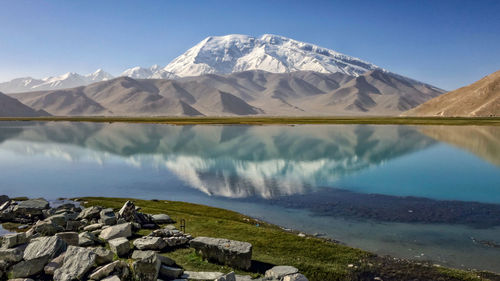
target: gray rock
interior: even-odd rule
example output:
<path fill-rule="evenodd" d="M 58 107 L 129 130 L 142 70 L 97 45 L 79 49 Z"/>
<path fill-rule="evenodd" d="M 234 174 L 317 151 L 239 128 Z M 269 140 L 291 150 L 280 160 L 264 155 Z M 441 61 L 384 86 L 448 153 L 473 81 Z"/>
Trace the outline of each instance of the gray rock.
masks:
<path fill-rule="evenodd" d="M 63 265 L 54 272 L 54 281 L 69 281 L 77 279 L 81 280 L 90 269 L 95 266 L 96 258 L 96 254 L 90 249 L 83 248 L 81 247 L 69 246 L 66 252 L 64 260 Z"/>
<path fill-rule="evenodd" d="M 44 270 L 45 274 L 50 275 L 54 275 L 55 270 L 61 267 L 64 261 L 64 258 L 65 254 L 64 253 L 51 260 L 44 268 Z"/>
<path fill-rule="evenodd" d="M 118 272 L 122 275 L 123 275 L 123 271 L 127 271 L 127 275 L 128 273 L 128 264 L 123 261 L 118 260 L 98 268 L 93 272 L 89 275 L 89 279 L 96 280 L 100 280 L 109 276 L 114 272 Z"/>
<path fill-rule="evenodd" d="M 65 230 L 68 231 L 79 231 L 81 227 L 85 225 L 84 220 L 71 220 L 67 222 Z"/>
<path fill-rule="evenodd" d="M 35 216 L 41 216 L 43 215 L 42 211 L 46 209 L 49 209 L 49 202 L 42 198 L 38 198 L 40 199 L 32 199 L 24 201 L 19 202 L 15 209 L 16 214 L 18 215 L 30 217 Z"/>
<path fill-rule="evenodd" d="M 16 246 L 24 244 L 29 242 L 29 238 L 27 237 L 26 233 L 16 233 L 12 234 L 8 234 L 3 236 L 2 243 L 2 248 L 12 248 Z"/>
<path fill-rule="evenodd" d="M 82 247 L 94 246 L 100 243 L 100 240 L 93 234 L 89 232 L 83 232 L 79 234 L 78 239 L 79 237 L 79 241 L 78 245 Z"/>
<path fill-rule="evenodd" d="M 167 244 L 162 238 L 158 237 L 145 236 L 137 239 L 133 242 L 133 244 L 137 249 L 142 250 L 161 250 L 167 246 Z"/>
<path fill-rule="evenodd" d="M 102 223 L 98 223 L 96 224 L 92 224 L 84 227 L 83 230 L 86 231 L 92 232 L 92 231 L 100 229 L 105 225 Z"/>
<path fill-rule="evenodd" d="M 56 236 L 60 238 L 64 241 L 65 241 L 67 245 L 78 246 L 79 244 L 79 234 L 76 232 L 60 232 L 62 233 L 57 233 Z"/>
<path fill-rule="evenodd" d="M 9 278 L 23 278 L 35 275 L 40 273 L 43 271 L 44 267 L 48 262 L 49 258 L 45 256 L 46 257 L 42 257 L 35 259 L 22 261 L 12 266 L 8 274 Z"/>
<path fill-rule="evenodd" d="M 118 217 L 119 219 L 123 219 L 126 221 L 131 222 L 135 221 L 136 211 L 136 209 L 134 203 L 130 201 L 126 201 L 128 202 L 125 202 L 121 209 L 120 209 L 118 213 Z"/>
<path fill-rule="evenodd" d="M 113 209 L 109 208 L 105 209 L 103 209 L 100 213 L 100 218 L 99 222 L 104 224 L 107 225 L 115 225 L 117 222 Z"/>
<path fill-rule="evenodd" d="M 286 275 L 287 276 L 283 277 L 283 281 L 308 281 L 308 279 L 303 275 L 299 273 L 294 273 L 296 274 Z"/>
<path fill-rule="evenodd" d="M 235 275 L 236 281 L 262 281 L 262 279 L 261 278 L 257 279 L 252 279 L 252 277 L 248 275 Z"/>
<path fill-rule="evenodd" d="M 58 232 L 64 231 L 64 228 L 56 224 L 51 221 L 38 221 L 33 227 L 34 232 L 35 232 L 43 236 L 50 236 L 54 235 Z"/>
<path fill-rule="evenodd" d="M 4 249 L 0 249 L 0 260 L 3 261 L 11 263 L 15 263 L 21 261 L 23 258 L 23 251 L 24 251 L 23 247 L 15 247 L 17 248 Z"/>
<path fill-rule="evenodd" d="M 202 256 L 202 257 L 219 263 L 246 270 L 250 268 L 251 264 L 252 250 L 252 246 L 250 243 L 219 238 L 202 237 L 198 237 L 190 241 L 190 246 L 196 249 Z"/>
<path fill-rule="evenodd" d="M 236 281 L 236 276 L 234 272 L 231 272 L 227 274 L 216 279 L 214 280 L 217 281 Z"/>
<path fill-rule="evenodd" d="M 66 244 L 61 238 L 54 236 L 50 237 L 41 237 L 33 239 L 32 240 L 25 249 L 23 257 L 25 261 L 26 260 L 38 259 L 42 257 L 46 258 L 47 262 L 55 257 L 61 253 L 66 249 Z"/>
<path fill-rule="evenodd" d="M 95 219 L 99 219 L 100 217 L 100 213 L 102 209 L 102 207 L 98 206 L 91 206 L 93 207 L 89 207 L 82 210 L 78 216 L 77 219 L 85 219 L 91 221 L 89 220 Z"/>
<path fill-rule="evenodd" d="M 183 269 L 174 267 L 167 266 L 165 265 L 161 265 L 159 274 L 160 274 L 161 277 L 169 279 L 175 279 L 179 277 L 183 274 Z"/>
<path fill-rule="evenodd" d="M 102 247 L 97 247 L 92 249 L 93 251 L 96 255 L 96 263 L 97 265 L 101 265 L 109 263 L 113 261 L 114 255 L 112 251 Z"/>
<path fill-rule="evenodd" d="M 109 227 L 105 229 L 100 233 L 99 238 L 106 240 L 115 239 L 115 238 L 124 237 L 130 237 L 132 234 L 132 227 L 130 223 L 123 223 L 125 224 L 120 224 Z"/>
<path fill-rule="evenodd" d="M 185 279 L 194 280 L 214 280 L 223 276 L 224 276 L 224 273 L 218 272 L 201 272 L 189 271 L 185 271 L 181 278 Z"/>
<path fill-rule="evenodd" d="M 265 277 L 267 278 L 271 278 L 280 279 L 280 280 L 284 277 L 288 275 L 292 275 L 293 274 L 298 273 L 298 269 L 292 266 L 276 266 L 270 269 L 265 272 Z"/>
<path fill-rule="evenodd" d="M 118 255 L 119 257 L 123 257 L 127 256 L 130 250 L 131 249 L 129 240 L 125 238 L 122 237 L 120 238 L 113 239 L 108 241 L 111 251 Z"/>
<path fill-rule="evenodd" d="M 156 281 L 158 277 L 161 264 L 160 260 L 157 254 L 153 251 L 137 251 L 137 250 L 133 252 L 132 257 L 135 260 L 132 265 L 134 274 L 134 278 L 138 280 L 151 281 Z"/>
<path fill-rule="evenodd" d="M 61 214 L 56 214 L 51 216 L 46 219 L 46 221 L 50 221 L 57 225 L 58 225 L 63 228 L 65 228 L 67 224 L 67 221 L 69 221 L 71 217 L 67 213 L 63 213 Z"/>
<path fill-rule="evenodd" d="M 154 214 L 156 215 L 152 215 L 152 218 L 155 223 L 160 224 L 165 224 L 172 223 L 176 222 L 172 219 L 166 214 Z"/>

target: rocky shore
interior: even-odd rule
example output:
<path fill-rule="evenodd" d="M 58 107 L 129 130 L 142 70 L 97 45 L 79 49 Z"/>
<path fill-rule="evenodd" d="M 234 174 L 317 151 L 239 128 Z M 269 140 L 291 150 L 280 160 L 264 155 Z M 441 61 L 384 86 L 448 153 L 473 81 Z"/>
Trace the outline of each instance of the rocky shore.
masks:
<path fill-rule="evenodd" d="M 226 273 L 216 272 L 186 271 L 172 259 L 161 254 L 180 248 L 193 248 L 202 258 L 214 263 L 225 265 L 235 269 L 248 270 L 252 265 L 252 244 L 242 241 L 237 241 L 212 237 L 194 237 L 177 229 L 168 214 L 148 214 L 140 212 L 140 208 L 129 200 L 118 210 L 96 206 L 81 208 L 77 201 L 52 207 L 46 199 L 13 200 L 4 195 L 0 199 L 0 223 L 17 223 L 19 232 L 8 234 L 1 237 L 0 259 L 0 280 L 104 280 L 108 281 L 127 280 L 190 280 L 247 281 L 253 280 L 284 281 L 304 281 L 309 280 L 294 267 L 283 265 L 273 267 L 265 272 L 264 276 L 254 279 L 247 275 L 237 275 L 233 272 Z"/>

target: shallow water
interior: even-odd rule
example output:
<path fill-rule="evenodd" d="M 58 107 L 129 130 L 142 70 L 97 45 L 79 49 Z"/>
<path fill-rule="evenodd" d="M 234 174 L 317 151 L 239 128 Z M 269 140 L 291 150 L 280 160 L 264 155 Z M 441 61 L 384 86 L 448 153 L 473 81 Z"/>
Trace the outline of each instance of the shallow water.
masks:
<path fill-rule="evenodd" d="M 384 254 L 417 259 L 428 259 L 447 265 L 500 271 L 500 249 L 490 245 L 500 244 L 500 133 L 500 127 L 476 126 L 439 126 L 333 125 L 269 126 L 181 126 L 136 124 L 58 123 L 0 122 L 0 192 L 8 195 L 52 198 L 79 196 L 103 196 L 169 199 L 200 203 L 231 209 L 275 223 L 312 233 L 320 232 L 349 245 Z"/>

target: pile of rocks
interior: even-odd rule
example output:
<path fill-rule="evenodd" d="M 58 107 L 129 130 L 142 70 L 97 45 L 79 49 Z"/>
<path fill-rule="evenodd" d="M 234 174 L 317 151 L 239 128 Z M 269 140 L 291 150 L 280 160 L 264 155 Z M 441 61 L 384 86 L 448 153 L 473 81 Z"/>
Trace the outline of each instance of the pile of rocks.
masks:
<path fill-rule="evenodd" d="M 248 243 L 224 239 L 204 237 L 195 238 L 176 229 L 171 218 L 165 214 L 152 215 L 139 212 L 140 208 L 136 207 L 133 202 L 127 201 L 119 211 L 96 206 L 83 209 L 73 203 L 67 203 L 54 208 L 45 199 L 34 199 L 17 202 L 5 196 L 0 196 L 0 223 L 9 222 L 22 223 L 24 232 L 4 235 L 1 239 L 0 258 L 0 280 L 23 278 L 27 280 L 105 280 L 109 281 L 126 280 L 215 280 L 223 281 L 252 280 L 247 276 L 240 276 L 233 273 L 201 272 L 184 271 L 174 260 L 159 254 L 180 247 L 193 247 L 206 259 L 237 268 L 248 270 L 251 265 L 252 245 Z M 262 280 L 299 281 L 308 280 L 295 269 L 276 267 L 267 272 Z M 146 236 L 137 235 L 137 231 L 145 228 L 153 230 Z"/>

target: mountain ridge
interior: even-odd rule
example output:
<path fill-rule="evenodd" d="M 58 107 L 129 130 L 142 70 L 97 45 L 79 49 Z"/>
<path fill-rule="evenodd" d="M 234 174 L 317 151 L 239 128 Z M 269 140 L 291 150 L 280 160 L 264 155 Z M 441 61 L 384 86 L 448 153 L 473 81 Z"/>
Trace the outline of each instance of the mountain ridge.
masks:
<path fill-rule="evenodd" d="M 217 74 L 208 74 L 195 77 L 185 77 L 177 79 L 135 79 L 128 77 L 121 77 L 71 89 L 18 93 L 10 95 L 35 109 L 44 109 L 52 115 L 61 115 L 150 116 L 194 116 L 198 115 L 213 116 L 263 115 L 273 116 L 340 115 L 396 115 L 444 92 L 432 86 L 420 83 L 414 83 L 378 69 L 357 77 L 339 73 L 321 73 L 309 71 L 303 71 L 287 73 L 274 73 L 258 70 L 254 70 L 223 75 Z M 62 104 L 68 104 L 67 108 L 61 108 Z"/>
<path fill-rule="evenodd" d="M 477 117 L 489 117 L 500 116 L 500 70 L 499 70 L 471 84 L 447 93 L 430 100 L 407 112 L 403 113 L 404 116 L 447 116 L 452 117 L 456 116 Z"/>

